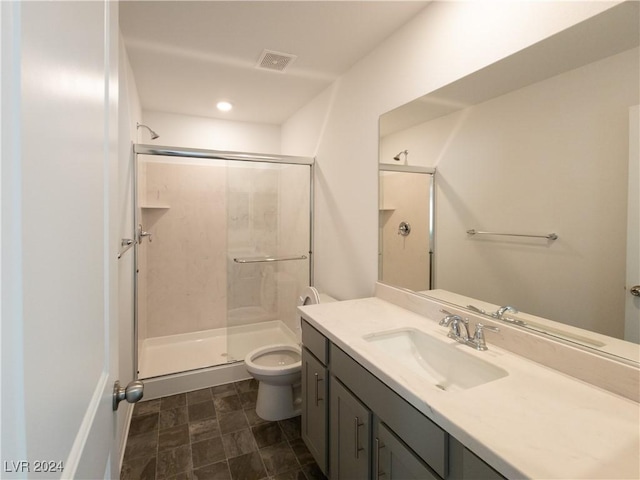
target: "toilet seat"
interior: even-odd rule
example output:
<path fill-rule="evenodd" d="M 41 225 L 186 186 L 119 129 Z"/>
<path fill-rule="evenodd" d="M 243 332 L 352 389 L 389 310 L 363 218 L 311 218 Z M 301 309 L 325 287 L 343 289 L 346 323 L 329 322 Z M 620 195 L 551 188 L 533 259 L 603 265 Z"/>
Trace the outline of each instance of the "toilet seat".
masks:
<path fill-rule="evenodd" d="M 245 357 L 245 366 L 249 374 L 259 382 L 258 393 L 256 403 L 256 413 L 260 418 L 270 421 L 276 421 L 300 415 L 301 407 L 301 385 L 302 367 L 301 350 L 300 345 L 290 344 L 275 344 L 260 347 L 248 353 Z M 298 299 L 298 306 L 316 304 L 322 301 L 334 301 L 330 297 L 322 295 L 313 287 L 305 287 Z M 298 315 L 297 337 L 300 341 L 300 321 Z"/>
<path fill-rule="evenodd" d="M 275 344 L 258 348 L 248 353 L 245 359 L 246 368 L 250 372 L 254 372 L 263 375 L 284 375 L 300 371 L 301 367 L 301 350 L 299 346 L 287 344 Z"/>
<path fill-rule="evenodd" d="M 309 286 L 304 288 L 301 294 L 298 299 L 298 306 L 312 305 L 320 303 L 320 295 L 316 288 L 312 287 L 313 286 Z"/>

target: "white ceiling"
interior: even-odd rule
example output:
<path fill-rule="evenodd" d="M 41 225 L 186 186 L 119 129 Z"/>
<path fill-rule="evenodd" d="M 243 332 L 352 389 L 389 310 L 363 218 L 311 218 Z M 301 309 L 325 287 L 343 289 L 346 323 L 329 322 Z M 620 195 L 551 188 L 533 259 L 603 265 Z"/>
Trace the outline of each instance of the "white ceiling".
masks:
<path fill-rule="evenodd" d="M 234 1 L 125 1 L 120 4 L 120 25 L 135 78 L 143 109 L 241 121 L 281 124 L 314 97 L 427 5 L 428 1 Z M 255 68 L 264 49 L 297 55 L 296 59 L 283 73 Z M 219 113 L 214 104 L 223 99 L 235 104 L 231 112 Z"/>

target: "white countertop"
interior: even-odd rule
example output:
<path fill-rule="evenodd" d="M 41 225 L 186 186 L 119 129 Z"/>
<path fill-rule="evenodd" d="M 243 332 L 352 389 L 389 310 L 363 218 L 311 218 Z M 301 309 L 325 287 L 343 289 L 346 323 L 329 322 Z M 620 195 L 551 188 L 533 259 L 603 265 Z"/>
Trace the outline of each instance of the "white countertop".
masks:
<path fill-rule="evenodd" d="M 317 329 L 410 403 L 507 478 L 563 479 L 640 479 L 640 404 L 588 384 L 492 345 L 490 332 L 486 334 L 489 350 L 480 352 L 447 338 L 447 329 L 438 325 L 437 319 L 429 319 L 376 297 L 356 300 L 299 307 L 302 316 Z M 414 328 L 429 333 L 458 348 L 504 369 L 509 376 L 462 391 L 442 391 L 383 353 L 377 346 L 363 339 L 364 335 L 394 330 L 400 328 Z"/>

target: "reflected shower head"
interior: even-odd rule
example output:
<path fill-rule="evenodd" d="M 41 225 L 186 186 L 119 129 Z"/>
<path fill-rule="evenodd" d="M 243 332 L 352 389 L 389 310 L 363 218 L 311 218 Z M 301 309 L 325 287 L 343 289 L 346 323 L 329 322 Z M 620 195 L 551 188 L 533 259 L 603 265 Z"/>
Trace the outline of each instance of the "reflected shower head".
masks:
<path fill-rule="evenodd" d="M 408 154 L 408 150 L 404 150 L 400 152 L 395 156 L 393 158 L 394 160 L 399 161 L 400 161 L 400 155 L 404 154 L 405 156 L 405 162 L 406 162 Z"/>
<path fill-rule="evenodd" d="M 159 135 L 149 127 L 143 124 L 137 123 L 137 128 L 138 130 L 141 126 L 142 127 L 146 128 L 150 133 L 152 141 L 160 137 L 159 136 Z"/>

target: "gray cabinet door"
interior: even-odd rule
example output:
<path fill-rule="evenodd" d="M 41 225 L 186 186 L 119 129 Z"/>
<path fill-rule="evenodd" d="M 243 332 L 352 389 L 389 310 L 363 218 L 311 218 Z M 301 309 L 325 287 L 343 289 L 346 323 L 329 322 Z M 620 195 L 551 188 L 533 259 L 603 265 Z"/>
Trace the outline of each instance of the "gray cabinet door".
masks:
<path fill-rule="evenodd" d="M 454 438 L 450 437 L 449 475 L 447 480 L 505 480 L 505 478 L 464 446 Z"/>
<path fill-rule="evenodd" d="M 396 435 L 435 472 L 441 477 L 446 478 L 447 455 L 447 433 L 439 427 L 363 367 L 356 361 L 335 345 L 330 344 L 331 374 L 335 376 L 387 426 Z"/>
<path fill-rule="evenodd" d="M 328 375 L 326 367 L 311 354 L 307 349 L 303 347 L 302 354 L 302 411 L 301 434 L 304 441 L 319 467 L 326 476 L 327 473 L 328 415 Z"/>
<path fill-rule="evenodd" d="M 331 480 L 339 480 L 366 479 L 370 478 L 371 456 L 371 412 L 335 378 L 331 375 L 330 380 L 330 474 Z"/>
<path fill-rule="evenodd" d="M 377 422 L 376 427 L 376 433 L 374 441 L 375 462 L 373 480 L 381 479 L 388 480 L 438 480 L 441 478 L 435 474 L 396 437 L 383 423 Z"/>

